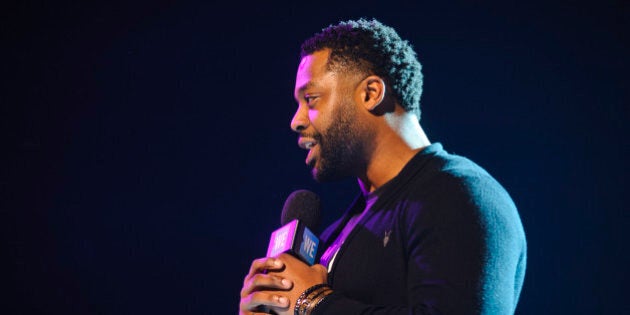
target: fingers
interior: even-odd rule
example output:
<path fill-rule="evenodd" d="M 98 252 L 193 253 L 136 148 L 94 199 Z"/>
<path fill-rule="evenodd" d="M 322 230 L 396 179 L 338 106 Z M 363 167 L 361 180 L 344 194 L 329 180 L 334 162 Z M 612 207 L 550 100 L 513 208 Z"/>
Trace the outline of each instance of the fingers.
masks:
<path fill-rule="evenodd" d="M 254 275 L 246 280 L 241 291 L 241 297 L 248 295 L 255 291 L 266 290 L 290 290 L 294 284 L 290 280 L 274 274 L 259 274 Z"/>
<path fill-rule="evenodd" d="M 258 314 L 261 310 L 261 305 L 266 309 L 273 309 L 284 310 L 288 309 L 289 305 L 289 300 L 285 297 L 274 293 L 269 291 L 258 291 L 241 298 L 240 307 L 241 314 Z M 269 312 L 265 312 L 266 315 Z"/>
<path fill-rule="evenodd" d="M 247 287 L 252 278 L 260 274 L 266 274 L 269 270 L 273 271 L 278 270 L 284 267 L 284 263 L 278 259 L 265 257 L 265 258 L 256 259 L 252 263 L 250 267 L 249 273 L 245 277 L 243 283 L 243 287 Z"/>
<path fill-rule="evenodd" d="M 275 273 L 267 273 L 267 271 L 279 271 L 286 267 L 280 259 L 264 257 L 253 261 L 250 267 L 249 272 L 245 278 L 241 292 L 240 311 L 240 315 L 268 314 L 270 310 L 287 310 L 290 304 L 289 299 L 285 296 L 279 295 L 280 291 L 285 291 L 290 290 L 293 286 L 292 281 L 284 278 Z"/>
<path fill-rule="evenodd" d="M 264 273 L 268 270 L 279 270 L 284 267 L 284 263 L 280 260 L 275 258 L 270 258 L 266 257 L 264 258 L 260 258 L 253 261 L 250 267 L 249 272 L 245 280 L 247 280 L 247 278 L 259 273 Z"/>

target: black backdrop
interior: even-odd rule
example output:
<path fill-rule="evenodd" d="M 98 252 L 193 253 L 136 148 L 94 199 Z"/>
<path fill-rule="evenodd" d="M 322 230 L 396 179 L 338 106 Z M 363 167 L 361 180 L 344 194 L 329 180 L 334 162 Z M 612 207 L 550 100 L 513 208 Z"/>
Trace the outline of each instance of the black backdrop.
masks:
<path fill-rule="evenodd" d="M 491 1 L 482 5 L 467 1 L 403 3 L 386 2 L 324 3 L 224 3 L 161 1 L 83 3 L 21 1 L 2 5 L 2 152 L 0 180 L 2 233 L 2 284 L 6 290 L 0 301 L 1 314 L 236 314 L 241 282 L 252 258 L 264 255 L 270 233 L 279 226 L 281 206 L 289 193 L 302 187 L 319 193 L 323 199 L 324 223 L 330 223 L 358 191 L 353 180 L 321 186 L 312 181 L 288 123 L 295 108 L 292 91 L 300 41 L 329 24 L 347 18 L 375 17 L 395 28 L 416 47 L 424 67 L 423 124 L 432 142 L 442 142 L 447 150 L 470 157 L 490 171 L 510 191 L 521 213 L 529 244 L 528 270 L 517 314 L 598 314 L 627 312 L 628 254 L 624 244 L 628 215 L 625 209 L 628 143 L 628 1 L 601 1 L 588 4 L 572 1 Z"/>

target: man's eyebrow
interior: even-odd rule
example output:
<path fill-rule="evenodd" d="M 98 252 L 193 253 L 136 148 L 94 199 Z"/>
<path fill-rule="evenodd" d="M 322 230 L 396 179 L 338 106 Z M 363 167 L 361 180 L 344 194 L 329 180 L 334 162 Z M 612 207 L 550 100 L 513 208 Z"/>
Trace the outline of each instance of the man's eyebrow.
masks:
<path fill-rule="evenodd" d="M 297 96 L 305 90 L 317 85 L 312 81 L 310 81 L 308 82 L 297 89 L 297 93 L 293 96 L 296 98 L 296 101 L 298 97 Z"/>
<path fill-rule="evenodd" d="M 310 81 L 305 84 L 306 85 L 301 86 L 298 90 L 298 92 L 302 92 L 307 89 L 316 86 L 316 83 L 312 81 Z"/>

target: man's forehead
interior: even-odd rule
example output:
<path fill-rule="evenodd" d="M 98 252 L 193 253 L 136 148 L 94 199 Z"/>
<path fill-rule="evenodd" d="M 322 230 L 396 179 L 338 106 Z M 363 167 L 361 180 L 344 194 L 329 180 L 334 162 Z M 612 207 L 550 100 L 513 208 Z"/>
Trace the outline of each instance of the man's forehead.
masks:
<path fill-rule="evenodd" d="M 317 71 L 324 71 L 326 68 L 326 64 L 327 64 L 330 51 L 329 49 L 324 49 L 312 53 L 303 57 L 300 62 L 298 69 L 298 71 L 306 71 L 310 72 Z"/>
<path fill-rule="evenodd" d="M 312 80 L 317 74 L 321 72 L 321 68 L 319 55 L 311 54 L 303 57 L 300 62 L 296 76 L 295 87 L 297 93 L 303 89 L 307 88 L 307 85 L 312 84 Z"/>
<path fill-rule="evenodd" d="M 308 69 L 306 69 L 312 62 L 313 55 L 307 55 L 302 58 L 299 64 L 298 71 L 305 71 Z"/>

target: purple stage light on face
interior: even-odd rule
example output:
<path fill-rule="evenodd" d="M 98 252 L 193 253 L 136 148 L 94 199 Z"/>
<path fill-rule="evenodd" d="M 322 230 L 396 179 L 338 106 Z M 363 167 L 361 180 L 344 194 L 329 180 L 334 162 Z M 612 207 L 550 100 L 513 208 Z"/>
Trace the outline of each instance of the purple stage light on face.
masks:
<path fill-rule="evenodd" d="M 297 227 L 298 221 L 294 220 L 273 232 L 271 236 L 271 240 L 268 249 L 267 253 L 267 257 L 273 257 L 278 255 L 291 249 L 293 244 Z"/>

